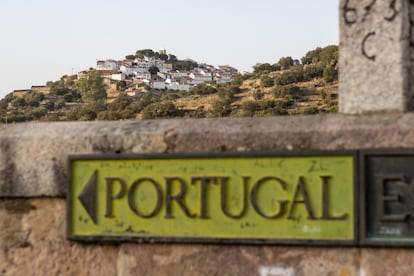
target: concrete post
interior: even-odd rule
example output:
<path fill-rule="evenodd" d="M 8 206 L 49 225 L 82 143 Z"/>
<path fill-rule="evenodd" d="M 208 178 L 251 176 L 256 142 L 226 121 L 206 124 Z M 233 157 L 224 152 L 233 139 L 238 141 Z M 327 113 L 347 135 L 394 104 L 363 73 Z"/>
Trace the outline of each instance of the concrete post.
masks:
<path fill-rule="evenodd" d="M 406 112 L 414 110 L 414 91 L 412 66 L 414 54 L 414 0 L 340 0 L 340 56 L 339 60 L 340 72 L 340 83 L 339 104 L 340 112 L 348 114 L 360 114 L 386 112 Z"/>

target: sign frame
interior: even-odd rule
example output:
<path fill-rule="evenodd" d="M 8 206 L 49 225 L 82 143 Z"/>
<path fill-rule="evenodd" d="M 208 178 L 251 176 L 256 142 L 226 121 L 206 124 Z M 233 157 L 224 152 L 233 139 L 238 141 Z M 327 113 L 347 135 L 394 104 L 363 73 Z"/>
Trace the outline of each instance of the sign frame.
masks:
<path fill-rule="evenodd" d="M 309 150 L 305 151 L 274 151 L 234 152 L 194 153 L 162 153 L 128 154 L 98 154 L 70 155 L 68 158 L 69 183 L 67 189 L 66 206 L 67 204 L 66 221 L 67 239 L 71 241 L 93 243 L 113 243 L 126 242 L 151 243 L 210 244 L 241 245 L 292 245 L 315 246 L 354 246 L 358 245 L 359 239 L 359 217 L 358 208 L 360 199 L 358 186 L 358 151 L 354 150 L 331 150 L 327 151 L 319 150 Z M 148 237 L 126 236 L 84 235 L 71 234 L 72 220 L 71 222 L 72 212 L 71 203 L 74 196 L 71 191 L 72 179 L 72 174 L 71 170 L 73 162 L 79 160 L 124 160 L 147 159 L 174 159 L 178 158 L 182 159 L 191 158 L 248 158 L 273 157 L 277 158 L 294 157 L 312 157 L 310 156 L 328 157 L 345 156 L 352 157 L 353 181 L 353 230 L 353 238 L 341 240 L 331 239 L 299 239 L 271 238 L 267 239 L 255 238 L 243 238 L 237 239 L 231 238 L 201 237 L 203 238 L 187 237 Z"/>
<path fill-rule="evenodd" d="M 367 247 L 387 247 L 410 248 L 414 248 L 414 237 L 411 239 L 396 239 L 392 237 L 384 238 L 376 237 L 368 237 L 368 227 L 367 223 L 368 217 L 367 204 L 369 203 L 367 199 L 368 180 L 367 163 L 367 158 L 372 157 L 407 157 L 411 156 L 414 157 L 414 148 L 382 148 L 380 149 L 365 149 L 359 150 L 359 203 L 360 201 L 359 210 L 359 229 L 360 245 Z"/>

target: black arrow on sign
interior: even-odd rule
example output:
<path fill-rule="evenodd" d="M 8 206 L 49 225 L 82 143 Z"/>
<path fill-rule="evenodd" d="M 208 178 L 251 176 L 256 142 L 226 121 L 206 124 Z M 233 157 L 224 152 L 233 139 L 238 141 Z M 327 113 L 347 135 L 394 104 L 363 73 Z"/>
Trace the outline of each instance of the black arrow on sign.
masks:
<path fill-rule="evenodd" d="M 97 222 L 97 217 L 96 210 L 97 198 L 96 200 L 97 194 L 97 185 L 96 181 L 97 177 L 97 171 L 95 171 L 89 179 L 87 183 L 82 191 L 78 197 L 78 198 L 85 209 L 96 226 Z"/>

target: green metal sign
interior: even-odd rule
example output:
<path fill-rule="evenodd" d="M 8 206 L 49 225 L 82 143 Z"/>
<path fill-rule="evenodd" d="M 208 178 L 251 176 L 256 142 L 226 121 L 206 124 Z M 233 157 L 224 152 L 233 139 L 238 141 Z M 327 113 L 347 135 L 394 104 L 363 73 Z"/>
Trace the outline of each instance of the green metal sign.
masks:
<path fill-rule="evenodd" d="M 136 240 L 149 241 L 248 243 L 270 243 L 355 244 L 355 155 L 351 152 L 331 153 L 311 153 L 304 155 L 267 154 L 177 155 L 120 155 L 74 156 L 70 158 L 71 181 L 69 186 L 68 209 L 68 238 L 75 240 L 93 241 L 98 240 Z"/>

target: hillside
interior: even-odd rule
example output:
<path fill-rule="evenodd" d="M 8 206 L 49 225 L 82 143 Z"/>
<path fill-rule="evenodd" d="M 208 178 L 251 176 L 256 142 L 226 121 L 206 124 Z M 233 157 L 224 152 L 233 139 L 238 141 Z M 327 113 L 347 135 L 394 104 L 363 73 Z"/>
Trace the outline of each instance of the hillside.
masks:
<path fill-rule="evenodd" d="M 84 71 L 76 76 L 64 76 L 58 81 L 48 82 L 46 86 L 33 87 L 28 90 L 12 92 L 0 101 L 0 116 L 3 123 L 34 121 L 103 120 L 175 118 L 235 117 L 252 116 L 268 116 L 323 113 L 337 111 L 338 75 L 338 46 L 329 46 L 308 51 L 300 61 L 285 56 L 273 64 L 256 64 L 252 73 L 234 75 L 231 82 L 218 84 L 214 81 L 205 82 L 192 87 L 189 91 L 175 91 L 164 89 L 156 90 L 143 83 L 129 81 L 109 81 L 102 77 L 102 72 L 95 70 Z M 137 89 L 133 96 L 126 94 L 130 86 Z"/>

